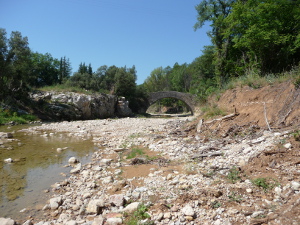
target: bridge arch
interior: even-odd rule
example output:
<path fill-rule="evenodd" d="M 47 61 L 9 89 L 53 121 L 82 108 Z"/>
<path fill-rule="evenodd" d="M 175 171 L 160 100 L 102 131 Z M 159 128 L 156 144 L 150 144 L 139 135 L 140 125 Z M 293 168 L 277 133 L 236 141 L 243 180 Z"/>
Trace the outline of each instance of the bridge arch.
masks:
<path fill-rule="evenodd" d="M 159 100 L 165 98 L 172 98 L 180 100 L 184 102 L 187 106 L 188 106 L 193 116 L 195 112 L 196 102 L 195 96 L 191 95 L 191 94 L 173 91 L 162 91 L 160 92 L 153 92 L 149 93 L 148 98 L 148 104 L 147 108 L 154 103 Z"/>

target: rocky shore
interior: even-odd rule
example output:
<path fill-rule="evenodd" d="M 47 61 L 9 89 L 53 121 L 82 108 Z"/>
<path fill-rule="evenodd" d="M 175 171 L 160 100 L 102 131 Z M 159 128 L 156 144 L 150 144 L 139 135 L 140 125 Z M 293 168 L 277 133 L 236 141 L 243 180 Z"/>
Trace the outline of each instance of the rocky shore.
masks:
<path fill-rule="evenodd" d="M 32 216 L 23 221 L 16 221 L 20 224 L 50 225 L 54 224 L 81 225 L 94 225 L 137 224 L 131 221 L 139 221 L 138 224 L 167 224 L 173 225 L 198 224 L 296 224 L 300 223 L 299 209 L 300 201 L 300 161 L 299 142 L 296 129 L 269 131 L 257 127 L 253 129 L 247 128 L 240 129 L 238 134 L 228 131 L 226 137 L 220 137 L 216 134 L 204 134 L 195 130 L 198 122 L 194 116 L 186 118 L 128 118 L 52 123 L 24 130 L 27 134 L 38 134 L 46 136 L 50 133 L 66 132 L 84 139 L 91 138 L 100 150 L 94 153 L 92 161 L 84 166 L 74 158 L 69 159 L 70 176 L 63 181 L 53 185 L 50 191 L 52 196 L 42 209 L 43 217 L 38 219 Z M 0 218 L 0 224 L 16 224 L 12 219 Z"/>

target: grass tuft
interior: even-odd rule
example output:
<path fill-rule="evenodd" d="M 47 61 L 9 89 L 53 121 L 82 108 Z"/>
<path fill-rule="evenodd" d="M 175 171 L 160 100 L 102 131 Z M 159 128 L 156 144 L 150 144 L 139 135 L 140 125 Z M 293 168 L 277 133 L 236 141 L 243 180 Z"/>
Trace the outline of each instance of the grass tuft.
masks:
<path fill-rule="evenodd" d="M 295 67 L 295 68 L 287 72 L 286 72 L 279 74 L 273 74 L 261 75 L 260 71 L 255 70 L 251 70 L 249 71 L 244 75 L 237 78 L 234 78 L 231 80 L 225 85 L 224 86 L 224 90 L 232 89 L 237 87 L 241 87 L 248 86 L 253 88 L 256 89 L 260 88 L 264 86 L 281 83 L 288 81 L 292 81 L 296 88 L 300 88 L 300 67 Z"/>
<path fill-rule="evenodd" d="M 241 180 L 240 172 L 238 168 L 234 167 L 230 169 L 228 175 L 227 174 L 227 179 L 229 179 L 232 183 L 236 183 L 237 181 Z"/>
<path fill-rule="evenodd" d="M 201 110 L 204 114 L 203 118 L 204 117 L 206 119 L 212 118 L 216 116 L 225 116 L 226 114 L 226 112 L 221 109 L 216 105 L 210 106 L 206 105 L 208 106 L 206 106 L 202 108 L 201 109 Z"/>
<path fill-rule="evenodd" d="M 252 182 L 252 183 L 257 186 L 261 188 L 266 192 L 271 189 L 272 189 L 280 184 L 274 179 L 261 178 L 257 178 L 250 181 Z"/>
<path fill-rule="evenodd" d="M 137 147 L 133 147 L 135 148 L 132 148 L 130 152 L 128 153 L 126 158 L 129 159 L 135 158 L 135 157 L 139 155 L 140 157 L 140 155 L 144 155 L 145 154 L 143 150 L 143 149 Z"/>
<path fill-rule="evenodd" d="M 82 88 L 76 87 L 72 87 L 65 84 L 58 84 L 56 85 L 51 86 L 47 86 L 40 88 L 39 89 L 39 90 L 44 91 L 49 91 L 66 92 L 72 92 L 84 94 L 92 94 L 95 92 L 88 90 L 86 90 Z"/>
<path fill-rule="evenodd" d="M 292 134 L 294 138 L 296 141 L 300 141 L 300 130 L 295 131 L 293 134 Z"/>
<path fill-rule="evenodd" d="M 143 220 L 149 219 L 151 218 L 149 214 L 147 213 L 148 209 L 144 204 L 141 204 L 134 213 L 130 215 L 126 215 L 127 217 L 124 222 L 127 225 L 136 225 L 141 224 L 140 221 Z M 146 221 L 142 223 L 145 225 L 153 225 L 154 223 L 153 221 L 149 220 Z"/>
<path fill-rule="evenodd" d="M 231 192 L 230 196 L 229 194 L 228 197 L 230 200 L 231 201 L 238 202 L 239 204 L 242 200 L 242 195 L 240 195 L 234 192 Z"/>

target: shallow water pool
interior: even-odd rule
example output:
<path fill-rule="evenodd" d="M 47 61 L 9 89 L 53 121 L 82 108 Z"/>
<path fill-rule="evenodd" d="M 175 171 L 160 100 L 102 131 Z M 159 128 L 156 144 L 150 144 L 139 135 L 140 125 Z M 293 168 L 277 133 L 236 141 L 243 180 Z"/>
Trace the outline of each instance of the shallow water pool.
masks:
<path fill-rule="evenodd" d="M 90 161 L 93 152 L 97 149 L 89 139 L 83 139 L 80 137 L 71 136 L 66 133 L 52 133 L 28 134 L 24 132 L 19 132 L 20 129 L 26 128 L 26 126 L 15 126 L 10 128 L 4 127 L 0 127 L 0 131 L 13 132 L 13 141 L 0 145 L 0 217 L 11 217 L 12 219 L 19 220 L 26 218 L 31 210 L 41 209 L 49 198 L 49 194 L 45 194 L 45 190 L 50 189 L 52 184 L 66 179 L 72 167 L 65 167 L 68 163 L 68 159 L 73 156 L 77 158 L 80 162 L 84 164 Z M 15 161 L 12 163 L 3 163 L 6 158 L 11 158 Z M 19 212 L 24 209 L 25 212 Z M 57 151 L 58 148 L 63 150 Z"/>

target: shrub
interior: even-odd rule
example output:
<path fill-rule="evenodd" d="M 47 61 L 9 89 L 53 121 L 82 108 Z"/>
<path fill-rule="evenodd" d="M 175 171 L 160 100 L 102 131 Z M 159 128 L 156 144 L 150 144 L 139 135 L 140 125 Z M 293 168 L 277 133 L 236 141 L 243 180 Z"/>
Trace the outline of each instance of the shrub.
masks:
<path fill-rule="evenodd" d="M 250 181 L 252 182 L 252 183 L 257 186 L 261 188 L 266 192 L 267 192 L 267 190 L 271 189 L 279 185 L 279 183 L 274 179 L 261 178 L 257 178 Z"/>
<path fill-rule="evenodd" d="M 93 91 L 86 90 L 82 88 L 74 86 L 71 86 L 67 84 L 59 84 L 51 86 L 47 86 L 40 88 L 39 89 L 39 90 L 44 91 L 50 91 L 67 92 L 73 92 L 85 94 L 93 94 Z"/>
<path fill-rule="evenodd" d="M 234 192 L 231 192 L 230 196 L 229 194 L 228 197 L 230 200 L 230 201 L 241 202 L 242 200 L 242 195 L 239 195 Z"/>
<path fill-rule="evenodd" d="M 207 119 L 217 116 L 225 116 L 226 114 L 225 112 L 216 105 L 212 106 L 206 106 L 202 108 L 201 109 L 204 114 L 204 118 Z"/>
<path fill-rule="evenodd" d="M 236 183 L 237 181 L 241 180 L 240 173 L 239 169 L 235 167 L 234 167 L 230 169 L 228 174 L 227 177 L 232 183 Z"/>
<path fill-rule="evenodd" d="M 221 203 L 219 201 L 215 201 L 211 203 L 211 207 L 213 208 L 217 208 L 221 207 Z"/>
<path fill-rule="evenodd" d="M 141 204 L 133 214 L 128 216 L 125 221 L 125 224 L 128 225 L 138 225 L 140 220 L 150 219 L 150 215 L 147 213 L 148 209 L 144 204 Z M 155 223 L 152 221 L 148 221 L 142 224 L 146 225 L 152 225 Z"/>
<path fill-rule="evenodd" d="M 135 158 L 137 155 L 143 155 L 144 153 L 144 151 L 140 148 L 134 147 L 136 148 L 132 148 L 132 150 L 128 153 L 126 158 L 129 159 Z"/>
<path fill-rule="evenodd" d="M 0 124 L 5 124 L 11 122 L 11 121 L 16 123 L 19 124 L 25 124 L 29 122 L 29 121 L 33 121 L 37 119 L 36 116 L 29 114 L 20 114 L 20 115 L 16 112 L 6 109 L 0 109 Z"/>
<path fill-rule="evenodd" d="M 295 132 L 294 131 L 293 136 L 296 141 L 300 141 L 300 130 L 299 130 Z"/>

